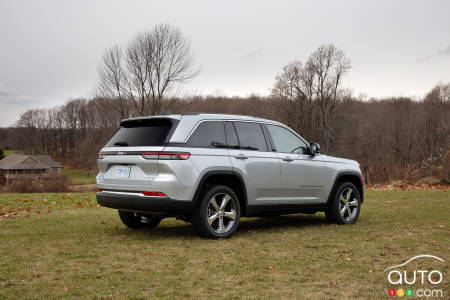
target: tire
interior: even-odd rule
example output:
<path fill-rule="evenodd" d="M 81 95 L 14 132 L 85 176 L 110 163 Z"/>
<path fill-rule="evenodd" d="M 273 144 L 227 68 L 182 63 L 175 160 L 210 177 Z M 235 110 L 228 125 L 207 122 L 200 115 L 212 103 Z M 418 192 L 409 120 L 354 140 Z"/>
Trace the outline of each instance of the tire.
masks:
<path fill-rule="evenodd" d="M 325 212 L 327 219 L 331 222 L 339 224 L 354 224 L 358 220 L 361 208 L 361 198 L 360 194 L 358 190 L 354 184 L 350 182 L 341 182 L 338 186 L 330 200 L 329 206 Z"/>
<path fill-rule="evenodd" d="M 238 197 L 232 189 L 226 186 L 220 185 L 211 185 L 206 188 L 202 194 L 199 205 L 191 218 L 193 229 L 199 236 L 209 238 L 228 238 L 232 236 L 238 228 L 240 219 L 241 211 Z"/>
<path fill-rule="evenodd" d="M 162 218 L 150 215 L 149 214 L 141 215 L 134 212 L 131 212 L 119 210 L 118 212 L 120 218 L 124 225 L 125 225 L 129 228 L 136 229 L 149 228 L 153 228 L 155 227 L 161 222 Z"/>

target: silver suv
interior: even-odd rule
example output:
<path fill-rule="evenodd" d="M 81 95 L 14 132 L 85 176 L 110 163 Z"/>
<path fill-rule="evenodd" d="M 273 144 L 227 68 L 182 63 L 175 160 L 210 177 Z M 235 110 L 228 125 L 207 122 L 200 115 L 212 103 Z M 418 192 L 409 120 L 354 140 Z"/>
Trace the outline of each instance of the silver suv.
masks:
<path fill-rule="evenodd" d="M 175 217 L 192 223 L 194 230 L 201 236 L 213 238 L 229 237 L 236 231 L 241 217 L 262 216 L 324 211 L 328 219 L 339 224 L 353 224 L 358 220 L 364 193 L 364 184 L 359 165 L 356 161 L 321 155 L 319 144 L 310 144 L 290 128 L 279 122 L 249 116 L 193 113 L 180 115 L 166 115 L 128 119 L 121 121 L 121 126 L 98 155 L 97 202 L 103 206 L 118 209 L 120 218 L 125 225 L 131 228 L 156 227 L 164 217 Z"/>

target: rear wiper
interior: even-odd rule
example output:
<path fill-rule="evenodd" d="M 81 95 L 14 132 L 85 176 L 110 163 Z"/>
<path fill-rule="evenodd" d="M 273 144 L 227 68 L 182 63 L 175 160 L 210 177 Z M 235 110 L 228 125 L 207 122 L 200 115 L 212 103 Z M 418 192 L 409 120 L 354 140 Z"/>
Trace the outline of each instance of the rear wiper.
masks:
<path fill-rule="evenodd" d="M 127 142 L 123 141 L 120 141 L 116 142 L 112 145 L 117 146 L 129 146 L 129 144 Z"/>

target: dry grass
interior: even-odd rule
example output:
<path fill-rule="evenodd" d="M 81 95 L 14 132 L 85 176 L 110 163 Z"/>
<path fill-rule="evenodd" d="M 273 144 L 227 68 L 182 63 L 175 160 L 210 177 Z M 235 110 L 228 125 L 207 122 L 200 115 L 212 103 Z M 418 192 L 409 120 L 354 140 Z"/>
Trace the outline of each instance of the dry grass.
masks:
<path fill-rule="evenodd" d="M 80 185 L 95 184 L 96 182 L 96 174 L 91 172 L 92 171 L 83 170 L 68 168 L 67 167 L 62 169 L 62 174 L 68 177 L 71 185 Z"/>
<path fill-rule="evenodd" d="M 39 214 L 47 214 L 52 212 L 76 208 L 92 207 L 97 206 L 94 193 L 35 193 L 31 194 L 17 193 L 0 193 L 0 220 L 7 218 L 27 217 Z"/>
<path fill-rule="evenodd" d="M 325 223 L 323 214 L 286 216 L 268 219 L 260 218 L 244 219 L 234 238 L 223 240 L 207 240 L 196 237 L 188 224 L 172 219 L 165 220 L 155 230 L 133 231 L 122 226 L 115 210 L 96 207 L 72 208 L 74 195 L 53 202 L 61 203 L 61 208 L 44 215 L 34 214 L 25 218 L 5 218 L 0 224 L 0 298 L 55 298 L 59 297 L 106 298 L 205 298 L 254 298 L 342 299 L 346 298 L 375 299 L 386 297 L 386 290 L 390 288 L 383 274 L 385 268 L 420 254 L 433 254 L 448 260 L 450 219 L 448 205 L 450 198 L 449 190 L 427 191 L 369 191 L 359 222 L 353 226 L 339 226 Z M 10 195 L 0 200 L 13 206 L 18 195 Z M 88 194 L 86 203 L 93 203 L 93 194 Z M 445 275 L 449 272 L 447 263 L 441 270 Z M 41 198 L 36 205 L 43 205 Z"/>

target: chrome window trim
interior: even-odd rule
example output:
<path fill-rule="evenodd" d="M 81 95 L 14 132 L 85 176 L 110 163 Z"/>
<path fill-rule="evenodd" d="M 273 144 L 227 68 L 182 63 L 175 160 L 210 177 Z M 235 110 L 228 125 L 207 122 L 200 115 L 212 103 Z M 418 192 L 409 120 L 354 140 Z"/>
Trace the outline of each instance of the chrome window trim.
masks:
<path fill-rule="evenodd" d="M 195 131 L 200 124 L 204 122 L 216 121 L 223 122 L 227 122 L 225 121 L 232 122 L 239 122 L 256 123 L 270 125 L 278 126 L 283 128 L 289 131 L 302 140 L 307 145 L 308 149 L 310 148 L 310 144 L 302 137 L 293 130 L 283 124 L 267 121 L 256 121 L 250 120 L 230 119 L 205 119 L 198 122 L 197 122 L 186 138 L 182 143 L 187 143 L 187 142 L 191 136 Z"/>

